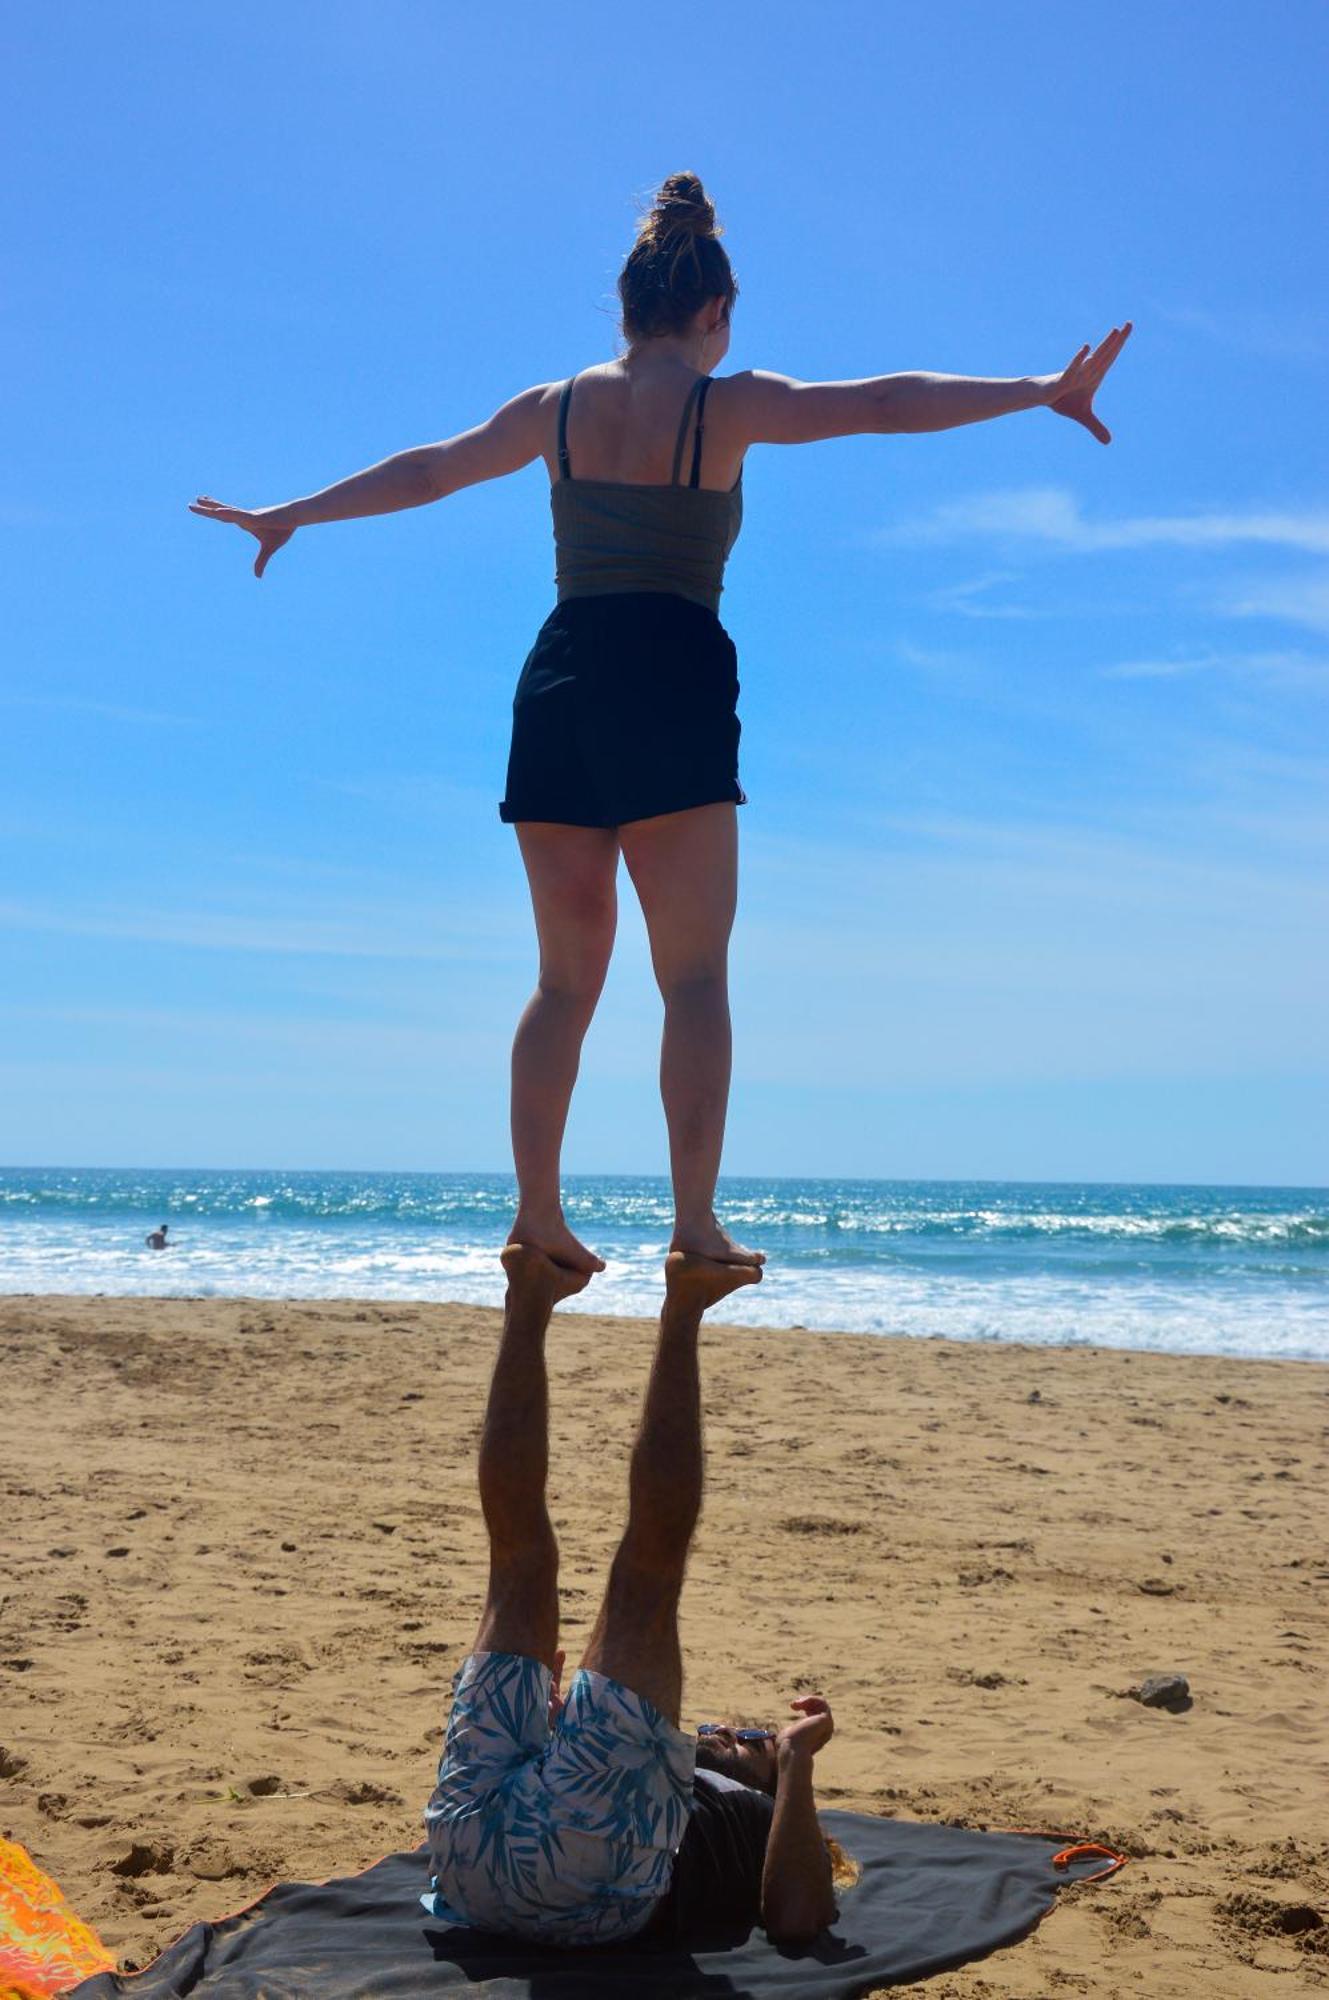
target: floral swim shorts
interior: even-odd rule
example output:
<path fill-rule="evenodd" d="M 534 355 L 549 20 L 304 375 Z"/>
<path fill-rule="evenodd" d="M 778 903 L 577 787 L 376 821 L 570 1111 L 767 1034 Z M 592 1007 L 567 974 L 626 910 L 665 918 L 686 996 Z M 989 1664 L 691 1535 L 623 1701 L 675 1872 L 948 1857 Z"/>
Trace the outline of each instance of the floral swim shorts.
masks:
<path fill-rule="evenodd" d="M 616 1943 L 642 1931 L 667 1888 L 692 1808 L 696 1741 L 671 1725 L 652 1703 L 611 1678 L 583 1669 L 575 1674 L 554 1729 L 548 1723 L 551 1670 L 533 1657 L 479 1651 L 465 1660 L 454 1681 L 454 1702 L 435 1789 L 424 1816 L 434 1868 L 433 1893 L 421 1899 L 430 1913 L 446 1921 L 566 1947 Z"/>

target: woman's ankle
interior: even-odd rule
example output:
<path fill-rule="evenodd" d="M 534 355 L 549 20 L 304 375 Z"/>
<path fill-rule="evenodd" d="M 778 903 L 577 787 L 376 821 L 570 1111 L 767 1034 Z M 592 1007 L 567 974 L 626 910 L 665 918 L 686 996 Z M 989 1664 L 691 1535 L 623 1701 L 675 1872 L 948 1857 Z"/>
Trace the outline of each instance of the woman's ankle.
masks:
<path fill-rule="evenodd" d="M 522 1230 L 546 1231 L 567 1226 L 560 1201 L 557 1196 L 540 1200 L 529 1198 L 519 1198 L 513 1222 L 514 1238 Z"/>

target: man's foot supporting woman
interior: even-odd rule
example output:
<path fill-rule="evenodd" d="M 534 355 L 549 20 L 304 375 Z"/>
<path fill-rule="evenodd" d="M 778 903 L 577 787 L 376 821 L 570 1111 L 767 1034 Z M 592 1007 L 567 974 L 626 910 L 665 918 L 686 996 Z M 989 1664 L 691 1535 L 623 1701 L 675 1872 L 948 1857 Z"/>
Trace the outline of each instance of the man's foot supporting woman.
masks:
<path fill-rule="evenodd" d="M 665 1316 L 699 1321 L 704 1313 L 733 1291 L 761 1281 L 762 1271 L 755 1265 L 711 1258 L 686 1252 L 670 1251 L 665 1260 L 666 1299 Z"/>
<path fill-rule="evenodd" d="M 545 1256 L 554 1266 L 587 1277 L 605 1271 L 605 1262 L 574 1235 L 560 1216 L 539 1221 L 519 1209 L 508 1238 L 508 1247 L 520 1246 Z M 690 1226 L 677 1221 L 669 1248 L 671 1257 L 678 1254 L 724 1267 L 735 1267 L 759 1273 L 766 1260 L 765 1253 L 741 1246 L 712 1216 Z"/>
<path fill-rule="evenodd" d="M 554 1305 L 583 1289 L 586 1282 L 584 1274 L 552 1258 L 535 1246 L 512 1239 L 501 1251 L 500 1258 L 508 1283 L 507 1312 L 536 1319 Z"/>

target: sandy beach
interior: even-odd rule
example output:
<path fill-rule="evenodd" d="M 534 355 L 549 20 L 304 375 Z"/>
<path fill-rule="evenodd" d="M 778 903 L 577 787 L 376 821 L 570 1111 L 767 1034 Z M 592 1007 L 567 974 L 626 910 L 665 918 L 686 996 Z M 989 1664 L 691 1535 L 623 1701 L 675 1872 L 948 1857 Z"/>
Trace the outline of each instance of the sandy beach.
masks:
<path fill-rule="evenodd" d="M 1112 1842 L 1133 1858 L 1112 1882 L 1066 1892 L 1050 1920 L 1019 1946 L 913 1989 L 952 2000 L 1046 2000 L 1046 1995 L 1285 1996 L 1329 1985 L 1329 1848 L 1323 1824 L 1329 1731 L 1324 1692 L 1326 1370 L 1304 1365 L 715 1327 L 703 1336 L 710 1451 L 707 1507 L 684 1601 L 685 1724 L 731 1715 L 778 1720 L 788 1694 L 817 1689 L 834 1703 L 838 1733 L 818 1764 L 824 1803 L 910 1818 L 1055 1829 Z M 5 1395 L 3 1603 L 0 1607 L 0 1829 L 28 1847 L 125 1964 L 141 1964 L 192 1921 L 237 1907 L 274 1880 L 346 1873 L 418 1838 L 453 1670 L 473 1638 L 486 1565 L 472 1457 L 497 1327 L 494 1310 L 457 1306 L 9 1296 L 0 1302 Z M 622 1517 L 627 1452 L 654 1331 L 647 1322 L 560 1311 L 551 1333 L 554 1515 L 562 1537 L 566 1646 L 575 1661 Z M 1194 1705 L 1177 1715 L 1144 1707 L 1125 1691 L 1161 1670 L 1189 1676 Z"/>

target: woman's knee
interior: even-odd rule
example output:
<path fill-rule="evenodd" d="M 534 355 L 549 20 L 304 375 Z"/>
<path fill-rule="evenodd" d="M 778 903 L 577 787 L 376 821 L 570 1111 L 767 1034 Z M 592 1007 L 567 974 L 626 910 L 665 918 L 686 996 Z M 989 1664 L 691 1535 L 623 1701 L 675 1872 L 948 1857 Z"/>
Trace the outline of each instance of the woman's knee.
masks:
<path fill-rule="evenodd" d="M 551 964 L 542 959 L 534 999 L 548 1007 L 557 1008 L 581 1022 L 583 1027 L 588 1025 L 604 985 L 609 963 L 609 952 L 599 955 L 563 956 Z"/>
<path fill-rule="evenodd" d="M 654 968 L 658 987 L 666 1005 L 682 1005 L 698 1010 L 721 1010 L 728 1006 L 727 962 L 725 954 L 692 955 L 678 960 L 656 960 Z"/>

